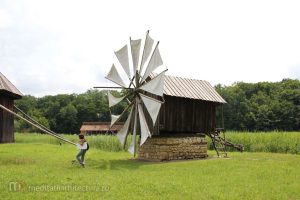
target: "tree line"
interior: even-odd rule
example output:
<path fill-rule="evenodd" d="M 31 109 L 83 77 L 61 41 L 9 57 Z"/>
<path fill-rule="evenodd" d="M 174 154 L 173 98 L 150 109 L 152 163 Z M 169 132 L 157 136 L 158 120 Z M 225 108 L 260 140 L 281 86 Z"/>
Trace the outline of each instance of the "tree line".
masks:
<path fill-rule="evenodd" d="M 61 94 L 53 96 L 46 96 L 39 98 L 28 95 L 24 96 L 22 99 L 15 101 L 15 105 L 41 124 L 58 133 L 78 133 L 83 122 L 99 121 L 110 122 L 110 113 L 108 105 L 107 91 L 100 91 L 91 89 L 82 94 Z M 37 131 L 37 129 L 23 121 L 16 118 L 15 121 L 15 131 L 22 132 L 32 132 Z M 122 103 L 114 107 L 115 111 L 118 112 L 122 111 L 126 104 Z M 122 95 L 122 92 L 113 91 L 112 93 L 116 96 Z"/>
<path fill-rule="evenodd" d="M 249 83 L 239 82 L 229 86 L 218 85 L 215 87 L 219 94 L 228 102 L 223 107 L 223 116 L 225 128 L 231 130 L 263 131 L 275 130 L 298 131 L 300 130 L 300 80 L 284 79 L 279 82 L 269 82 Z M 219 112 L 219 119 L 222 112 Z"/>
<path fill-rule="evenodd" d="M 224 123 L 226 129 L 231 130 L 263 131 L 272 130 L 300 130 L 300 80 L 285 79 L 280 82 L 273 82 L 247 83 L 241 82 L 235 83 L 230 86 L 217 85 L 215 88 L 226 101 L 228 103 L 223 105 L 223 109 L 218 108 L 217 116 L 218 126 L 222 126 L 221 119 L 222 114 Z M 107 91 L 102 91 L 91 89 L 86 92 L 81 94 L 61 94 L 53 96 L 46 96 L 39 98 L 33 96 L 27 95 L 15 102 L 16 106 L 43 125 L 58 133 L 78 133 L 83 122 L 94 121 L 110 122 L 110 113 L 108 105 Z M 24 132 L 32 132 L 38 130 L 21 120 L 15 118 L 15 131 Z M 127 104 L 125 102 L 113 107 L 116 113 L 121 113 Z M 120 96 L 124 94 L 124 91 L 113 91 L 114 96 Z"/>

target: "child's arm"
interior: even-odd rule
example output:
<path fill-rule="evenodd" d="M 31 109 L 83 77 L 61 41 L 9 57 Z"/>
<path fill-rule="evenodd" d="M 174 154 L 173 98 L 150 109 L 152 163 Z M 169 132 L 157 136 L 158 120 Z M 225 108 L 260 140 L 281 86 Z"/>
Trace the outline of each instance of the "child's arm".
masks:
<path fill-rule="evenodd" d="M 76 143 L 77 150 L 78 149 L 83 149 L 83 145 L 82 145 L 78 143 Z"/>

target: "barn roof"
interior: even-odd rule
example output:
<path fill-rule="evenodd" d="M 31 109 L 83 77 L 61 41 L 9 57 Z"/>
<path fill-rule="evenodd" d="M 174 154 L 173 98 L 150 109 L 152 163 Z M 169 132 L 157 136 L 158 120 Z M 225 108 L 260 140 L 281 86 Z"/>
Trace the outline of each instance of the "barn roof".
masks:
<path fill-rule="evenodd" d="M 80 129 L 81 132 L 87 131 L 98 132 L 96 131 L 103 132 L 111 131 L 115 132 L 118 131 L 123 127 L 124 123 L 118 122 L 120 123 L 117 123 L 110 128 L 110 122 L 83 122 L 83 123 Z"/>
<path fill-rule="evenodd" d="M 9 81 L 0 71 L 0 92 L 2 93 L 6 93 L 16 98 L 21 98 L 23 96 L 22 93 Z"/>
<path fill-rule="evenodd" d="M 226 102 L 217 92 L 211 85 L 208 81 L 192 79 L 177 77 L 166 75 L 165 74 L 164 85 L 164 94 L 166 95 L 185 98 L 194 99 L 198 99 L 202 100 L 215 102 L 220 103 L 226 103 Z"/>

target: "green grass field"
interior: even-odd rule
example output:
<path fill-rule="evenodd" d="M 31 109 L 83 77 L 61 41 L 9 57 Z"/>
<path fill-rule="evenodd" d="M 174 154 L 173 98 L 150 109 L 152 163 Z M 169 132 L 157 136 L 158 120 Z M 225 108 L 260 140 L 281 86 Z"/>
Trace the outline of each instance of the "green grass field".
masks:
<path fill-rule="evenodd" d="M 295 154 L 263 153 L 246 153 L 229 152 L 230 158 L 215 158 L 215 151 L 210 151 L 209 159 L 157 163 L 136 161 L 129 153 L 121 151 L 116 152 L 103 151 L 93 147 L 86 154 L 86 167 L 82 168 L 77 164 L 70 163 L 78 151 L 73 146 L 66 144 L 59 146 L 56 140 L 49 139 L 47 135 L 21 135 L 17 135 L 17 144 L 0 144 L 0 199 L 300 199 L 300 156 Z"/>

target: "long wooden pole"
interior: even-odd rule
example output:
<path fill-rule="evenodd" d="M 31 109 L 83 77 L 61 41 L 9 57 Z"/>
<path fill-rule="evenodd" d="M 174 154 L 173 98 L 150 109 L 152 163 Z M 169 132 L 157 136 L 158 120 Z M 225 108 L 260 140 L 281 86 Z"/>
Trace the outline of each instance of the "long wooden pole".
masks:
<path fill-rule="evenodd" d="M 136 143 L 137 127 L 137 113 L 138 115 L 137 111 L 138 113 L 137 107 L 137 103 L 136 101 L 135 107 L 135 111 L 134 115 L 135 114 L 134 118 L 134 122 L 133 137 L 133 152 L 135 158 L 136 155 Z M 137 102 L 137 98 L 136 96 L 136 100 Z"/>
<path fill-rule="evenodd" d="M 37 125 L 50 132 L 53 134 L 58 134 L 54 132 L 38 122 L 32 118 L 19 108 L 18 107 L 14 105 L 14 107 L 15 109 L 23 114 L 24 117 L 25 115 L 25 119 L 26 118 Z"/>
<path fill-rule="evenodd" d="M 0 104 L 0 108 L 1 108 L 11 114 L 21 119 L 35 127 L 44 132 L 52 136 L 64 141 L 65 142 L 70 143 L 68 144 L 76 145 L 75 143 L 68 140 L 64 138 L 50 132 L 39 126 L 28 120 L 24 118 L 18 114 L 14 112 Z"/>

